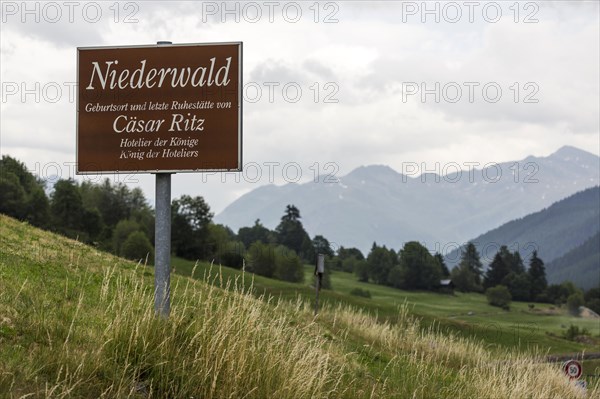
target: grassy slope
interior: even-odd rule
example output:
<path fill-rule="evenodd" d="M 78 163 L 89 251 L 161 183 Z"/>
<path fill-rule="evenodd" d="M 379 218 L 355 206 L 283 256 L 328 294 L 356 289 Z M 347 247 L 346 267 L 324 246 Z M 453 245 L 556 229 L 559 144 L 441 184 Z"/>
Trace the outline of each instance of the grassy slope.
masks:
<path fill-rule="evenodd" d="M 363 309 L 393 323 L 398 314 L 399 307 L 406 303 L 412 315 L 419 317 L 422 325 L 428 326 L 434 323 L 442 329 L 465 337 L 483 340 L 488 347 L 513 348 L 521 350 L 540 350 L 551 353 L 571 353 L 585 351 L 598 351 L 598 346 L 586 345 L 559 338 L 570 324 L 585 328 L 600 339 L 600 324 L 598 320 L 578 318 L 568 315 L 565 308 L 559 309 L 547 304 L 536 303 L 533 310 L 529 310 L 528 303 L 512 302 L 510 312 L 488 305 L 484 295 L 471 293 L 467 294 L 457 292 L 454 296 L 425 292 L 415 292 L 398 290 L 390 287 L 358 282 L 352 274 L 340 272 L 334 272 L 331 277 L 334 291 L 323 291 L 321 297 L 326 303 L 335 304 L 341 303 Z M 258 293 L 264 293 L 280 298 L 294 300 L 298 297 L 308 300 L 314 300 L 314 290 L 311 286 L 313 266 L 305 266 L 305 284 L 293 284 L 258 276 L 254 276 L 254 286 Z M 196 266 L 195 276 L 202 277 L 210 268 L 210 264 L 200 262 L 196 264 L 176 257 L 173 261 L 174 272 L 190 276 L 192 269 Z M 353 288 L 359 288 L 370 291 L 372 298 L 368 299 L 348 295 Z M 233 269 L 221 267 L 224 279 L 239 277 L 243 272 Z"/>
<path fill-rule="evenodd" d="M 169 320 L 154 317 L 152 310 L 153 275 L 151 269 L 121 260 L 70 240 L 47 233 L 0 215 L 0 397 L 14 398 L 119 397 L 285 398 L 364 397 L 418 397 L 429 398 L 486 397 L 581 398 L 580 392 L 563 378 L 556 366 L 541 363 L 531 356 L 509 351 L 492 351 L 477 342 L 422 327 L 411 316 L 407 306 L 386 311 L 393 324 L 378 320 L 363 312 L 333 302 L 358 301 L 341 293 L 326 293 L 329 304 L 313 319 L 310 303 L 300 299 L 293 302 L 264 298 L 257 294 L 262 290 L 296 297 L 295 288 L 308 295 L 311 288 L 256 278 L 254 295 L 236 286 L 218 288 L 214 284 L 238 272 L 224 269 L 211 285 L 174 274 L 172 280 L 173 306 Z M 179 272 L 188 266 L 179 263 Z M 591 395 L 599 394 L 597 385 Z M 244 284 L 250 280 L 246 274 Z"/>

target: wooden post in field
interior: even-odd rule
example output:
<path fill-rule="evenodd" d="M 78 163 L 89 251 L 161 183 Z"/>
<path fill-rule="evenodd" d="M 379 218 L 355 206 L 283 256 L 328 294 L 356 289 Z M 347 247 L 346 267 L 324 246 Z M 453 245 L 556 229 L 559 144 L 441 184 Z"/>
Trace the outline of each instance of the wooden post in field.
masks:
<path fill-rule="evenodd" d="M 317 315 L 318 311 L 319 296 L 319 292 L 321 288 L 324 271 L 325 255 L 323 254 L 318 254 L 317 257 L 315 267 L 315 271 L 314 273 L 316 278 L 315 285 L 316 292 L 315 311 L 315 316 Z"/>

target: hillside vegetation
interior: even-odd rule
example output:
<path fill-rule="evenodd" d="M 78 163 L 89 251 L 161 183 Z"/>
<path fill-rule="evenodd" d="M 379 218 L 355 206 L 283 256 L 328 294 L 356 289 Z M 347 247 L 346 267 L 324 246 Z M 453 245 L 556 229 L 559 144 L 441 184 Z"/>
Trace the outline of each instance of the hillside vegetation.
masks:
<path fill-rule="evenodd" d="M 395 323 L 391 324 L 363 311 L 344 305 L 326 306 L 315 319 L 310 303 L 302 299 L 287 301 L 254 295 L 252 286 L 244 288 L 251 275 L 242 275 L 236 280 L 223 279 L 216 268 L 201 281 L 174 274 L 172 280 L 172 314 L 168 320 L 155 317 L 153 311 L 153 276 L 151 268 L 119 259 L 69 239 L 52 234 L 0 215 L 0 397 L 13 398 L 310 398 L 481 398 L 577 398 L 586 396 L 563 376 L 558 366 L 542 362 L 540 356 L 509 351 L 491 351 L 478 341 L 438 332 L 436 327 L 422 328 L 405 306 L 398 307 Z M 597 384 L 589 388 L 588 397 L 600 395 L 600 388 Z"/>
<path fill-rule="evenodd" d="M 547 271 L 550 282 L 558 282 L 567 280 L 571 281 L 578 286 L 587 289 L 593 288 L 600 280 L 600 231 L 582 244 L 578 246 L 559 258 L 551 262 L 547 266 Z"/>
<path fill-rule="evenodd" d="M 483 264 L 490 263 L 499 247 L 504 244 L 512 251 L 518 250 L 526 260 L 535 249 L 540 257 L 547 263 L 564 255 L 568 252 L 586 241 L 600 230 L 600 187 L 595 186 L 565 198 L 538 212 L 533 213 L 521 218 L 510 221 L 471 240 L 481 255 Z M 452 267 L 460 261 L 460 249 L 456 249 L 445 256 L 449 267 Z M 563 282 L 554 274 L 560 271 L 548 268 L 548 279 L 553 282 Z M 587 274 L 587 278 L 593 277 Z"/>

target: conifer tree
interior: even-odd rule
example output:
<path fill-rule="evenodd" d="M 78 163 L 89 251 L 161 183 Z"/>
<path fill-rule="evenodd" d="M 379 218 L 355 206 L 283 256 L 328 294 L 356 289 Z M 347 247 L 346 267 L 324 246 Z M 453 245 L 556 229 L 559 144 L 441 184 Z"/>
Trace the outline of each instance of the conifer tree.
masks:
<path fill-rule="evenodd" d="M 512 255 L 508 250 L 507 246 L 502 246 L 496 254 L 485 275 L 483 283 L 484 288 L 488 288 L 503 284 L 503 281 L 508 275 L 511 271 L 510 262 Z"/>
<path fill-rule="evenodd" d="M 465 267 L 469 272 L 473 273 L 475 285 L 481 285 L 481 277 L 483 273 L 483 268 L 482 264 L 480 260 L 480 256 L 475 246 L 472 242 L 469 242 L 465 250 L 462 254 L 460 265 Z"/>
<path fill-rule="evenodd" d="M 530 260 L 528 273 L 531 283 L 531 287 L 530 296 L 532 300 L 534 300 L 539 297 L 542 293 L 546 291 L 548 285 L 546 277 L 544 262 L 538 256 L 536 251 L 534 251 Z"/>

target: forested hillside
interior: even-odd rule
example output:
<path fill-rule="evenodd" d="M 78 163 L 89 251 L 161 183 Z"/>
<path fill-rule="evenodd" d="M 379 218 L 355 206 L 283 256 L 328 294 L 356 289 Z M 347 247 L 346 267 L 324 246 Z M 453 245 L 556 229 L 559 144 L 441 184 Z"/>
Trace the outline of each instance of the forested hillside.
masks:
<path fill-rule="evenodd" d="M 600 232 L 580 245 L 568 252 L 564 255 L 547 264 L 546 269 L 549 283 L 560 283 L 561 281 L 570 280 L 578 286 L 585 289 L 589 289 L 597 286 L 600 282 Z"/>
<path fill-rule="evenodd" d="M 489 264 L 500 246 L 505 245 L 510 249 L 519 251 L 525 259 L 536 249 L 539 255 L 547 263 L 565 254 L 586 241 L 600 230 L 600 188 L 596 186 L 577 193 L 554 204 L 547 208 L 519 219 L 514 220 L 475 238 L 471 240 L 481 255 L 484 265 Z M 460 251 L 456 250 L 446 255 L 446 261 L 451 268 L 460 261 Z"/>

